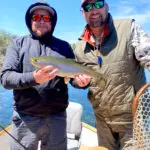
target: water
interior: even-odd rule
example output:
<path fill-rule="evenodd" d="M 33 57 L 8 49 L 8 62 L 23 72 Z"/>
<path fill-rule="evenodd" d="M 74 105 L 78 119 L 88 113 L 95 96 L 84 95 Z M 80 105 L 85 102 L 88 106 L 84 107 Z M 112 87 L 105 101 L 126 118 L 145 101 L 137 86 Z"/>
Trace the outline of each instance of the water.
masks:
<path fill-rule="evenodd" d="M 83 112 L 82 121 L 83 121 L 93 126 L 95 126 L 95 120 L 91 104 L 90 103 L 88 100 L 87 95 L 87 90 L 77 89 L 73 88 L 69 83 L 69 101 L 77 102 L 81 104 L 83 107 Z M 0 86 L 0 125 L 4 126 L 2 127 L 7 127 L 10 123 L 11 125 L 11 118 L 13 110 L 12 106 L 13 102 L 13 95 L 12 90 L 7 90 Z"/>
<path fill-rule="evenodd" d="M 83 113 L 82 120 L 87 123 L 95 127 L 95 119 L 93 111 L 92 106 L 89 101 L 87 97 L 87 94 L 88 90 L 77 89 L 73 88 L 70 84 L 69 89 L 69 100 L 75 102 L 80 103 L 83 107 Z"/>
<path fill-rule="evenodd" d="M 82 121 L 83 121 L 93 126 L 95 126 L 95 119 L 91 104 L 90 103 L 88 100 L 87 95 L 87 90 L 77 89 L 73 88 L 69 83 L 69 101 L 77 102 L 81 104 L 83 107 L 83 112 Z M 11 90 L 7 90 L 3 88 L 0 85 L 0 125 L 4 126 L 4 127 L 8 126 L 11 122 L 11 118 L 13 110 L 12 107 L 13 99 L 13 95 Z M 150 82 L 150 74 L 146 69 L 146 72 L 147 82 Z"/>
<path fill-rule="evenodd" d="M 12 100 L 13 94 L 12 96 L 12 91 L 8 90 L 6 90 L 0 86 L 0 125 L 2 125 L 4 127 L 8 126 L 11 122 L 11 118 L 13 110 L 12 107 Z"/>

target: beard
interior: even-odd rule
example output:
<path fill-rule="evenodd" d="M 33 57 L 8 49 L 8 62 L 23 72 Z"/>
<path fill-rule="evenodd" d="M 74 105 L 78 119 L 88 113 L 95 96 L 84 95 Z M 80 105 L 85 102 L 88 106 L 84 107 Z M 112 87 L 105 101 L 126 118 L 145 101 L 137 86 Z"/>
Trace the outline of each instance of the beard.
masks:
<path fill-rule="evenodd" d="M 101 17 L 94 19 L 90 17 L 89 22 L 88 20 L 88 25 L 91 27 L 95 28 L 103 26 L 106 22 L 106 18 L 102 17 L 104 16 L 99 16 Z"/>
<path fill-rule="evenodd" d="M 35 29 L 35 27 L 33 28 L 32 29 L 31 34 L 32 32 L 32 36 L 36 39 L 40 40 L 41 42 L 46 43 L 50 42 L 50 40 L 52 36 L 52 28 L 49 29 L 47 26 L 41 25 L 37 25 Z"/>
<path fill-rule="evenodd" d="M 49 31 L 50 33 L 50 29 L 47 28 L 49 27 L 42 25 L 38 26 L 37 25 L 36 31 L 35 31 L 38 36 L 41 37 L 48 33 Z"/>

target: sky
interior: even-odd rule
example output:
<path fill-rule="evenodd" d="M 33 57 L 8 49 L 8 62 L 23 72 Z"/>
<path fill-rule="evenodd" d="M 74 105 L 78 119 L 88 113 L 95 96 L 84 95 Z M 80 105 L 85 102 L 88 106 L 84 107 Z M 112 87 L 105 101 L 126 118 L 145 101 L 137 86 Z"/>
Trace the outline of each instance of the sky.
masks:
<path fill-rule="evenodd" d="M 61 38 L 71 43 L 72 43 L 76 42 L 78 38 L 81 34 L 83 31 L 84 27 L 86 23 L 82 15 L 81 8 L 80 6 L 81 0 L 40 0 L 43 1 L 48 2 L 51 6 L 55 8 L 57 12 L 58 18 L 54 33 L 54 36 Z M 0 12 L 1 16 L 0 23 L 0 28 L 1 30 L 5 30 L 13 34 L 18 35 L 25 35 L 29 33 L 25 23 L 25 15 L 26 11 L 31 4 L 35 2 L 37 2 L 37 0 L 1 0 L 1 7 Z M 134 18 L 138 24 L 142 26 L 146 33 L 150 35 L 150 0 L 106 0 L 109 6 L 109 11 L 112 15 L 114 20 L 115 19 Z"/>
<path fill-rule="evenodd" d="M 86 23 L 85 22 L 83 16 L 82 18 L 82 14 L 80 6 L 80 0 L 64 0 L 66 1 L 60 0 L 40 0 L 47 2 L 56 9 L 58 15 L 58 19 L 56 27 L 54 33 L 54 35 L 65 40 L 66 40 L 71 43 L 75 42 L 81 34 Z M 28 30 L 25 24 L 25 18 L 24 20 L 26 9 L 33 3 L 38 1 L 36 0 L 1 0 L 1 7 L 0 12 L 1 16 L 0 23 L 0 29 L 6 30 L 7 31 L 13 34 L 19 35 L 23 35 L 28 34 Z M 107 0 L 107 1 L 109 5 L 109 11 L 112 15 L 114 19 L 123 18 L 133 18 L 142 26 L 146 33 L 150 34 L 150 28 L 148 27 L 150 24 L 150 0 Z"/>

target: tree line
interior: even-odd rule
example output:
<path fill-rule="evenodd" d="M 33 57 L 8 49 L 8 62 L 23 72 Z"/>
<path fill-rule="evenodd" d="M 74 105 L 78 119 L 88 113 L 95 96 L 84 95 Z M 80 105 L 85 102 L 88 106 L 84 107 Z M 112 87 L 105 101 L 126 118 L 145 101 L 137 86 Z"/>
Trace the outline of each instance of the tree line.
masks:
<path fill-rule="evenodd" d="M 14 35 L 13 35 L 10 33 L 6 31 L 2 30 L 0 30 L 0 55 L 2 55 L 0 56 L 5 55 L 7 47 L 8 47 L 8 45 L 13 38 L 18 37 Z M 75 44 L 73 43 L 74 44 L 70 44 L 73 50 L 75 49 Z"/>
<path fill-rule="evenodd" d="M 17 36 L 13 35 L 6 31 L 2 30 L 0 30 L 0 55 L 5 55 L 6 51 L 8 45 L 12 39 L 13 38 Z"/>

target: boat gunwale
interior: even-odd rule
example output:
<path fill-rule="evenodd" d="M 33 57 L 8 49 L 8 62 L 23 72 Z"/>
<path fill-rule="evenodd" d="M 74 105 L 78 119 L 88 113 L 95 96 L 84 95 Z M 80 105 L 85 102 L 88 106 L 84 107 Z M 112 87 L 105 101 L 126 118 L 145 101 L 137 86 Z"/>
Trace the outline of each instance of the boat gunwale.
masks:
<path fill-rule="evenodd" d="M 96 128 L 84 122 L 82 122 L 82 126 L 96 133 L 97 132 Z M 9 126 L 5 128 L 6 131 L 10 131 L 12 127 L 10 124 Z M 0 136 L 4 134 L 5 133 L 7 133 L 3 130 L 1 131 L 0 132 Z"/>
<path fill-rule="evenodd" d="M 5 130 L 0 131 L 0 136 L 7 132 L 6 131 L 10 131 L 12 127 L 10 124 L 8 127 L 5 128 Z M 7 130 L 5 131 L 5 130 Z"/>

